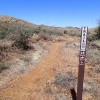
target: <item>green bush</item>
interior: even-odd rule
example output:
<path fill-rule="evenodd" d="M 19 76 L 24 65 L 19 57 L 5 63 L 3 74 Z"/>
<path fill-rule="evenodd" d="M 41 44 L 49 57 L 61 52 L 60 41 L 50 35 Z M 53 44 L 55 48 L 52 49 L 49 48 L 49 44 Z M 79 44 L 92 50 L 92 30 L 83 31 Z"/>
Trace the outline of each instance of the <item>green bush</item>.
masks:
<path fill-rule="evenodd" d="M 95 30 L 95 32 L 98 34 L 94 35 L 98 38 L 96 39 L 100 39 L 100 26 L 98 26 Z"/>
<path fill-rule="evenodd" d="M 68 34 L 69 33 L 65 30 L 64 29 L 64 34 Z"/>
<path fill-rule="evenodd" d="M 15 33 L 17 34 L 14 34 L 12 38 L 13 38 L 14 42 L 15 41 L 12 46 L 14 47 L 14 46 L 18 48 L 19 49 L 25 50 L 32 49 L 32 48 L 29 43 L 29 37 L 33 36 L 31 35 L 34 34 L 34 30 L 31 30 L 31 28 L 21 27 L 17 29 L 16 29 Z"/>
<path fill-rule="evenodd" d="M 87 40 L 91 42 L 92 41 L 96 40 L 97 37 L 95 35 L 91 35 L 91 34 L 87 36 Z"/>
<path fill-rule="evenodd" d="M 98 27 L 95 29 L 95 31 L 97 34 L 96 35 L 97 39 L 100 39 L 100 16 L 97 20 Z"/>
<path fill-rule="evenodd" d="M 4 39 L 6 37 L 7 33 L 6 31 L 1 31 L 0 34 L 0 39 Z"/>
<path fill-rule="evenodd" d="M 88 41 L 92 41 L 99 40 L 100 38 L 100 27 L 96 27 L 98 28 L 95 28 L 94 32 L 96 33 L 94 34 L 89 33 L 87 37 Z"/>
<path fill-rule="evenodd" d="M 81 35 L 82 34 L 74 33 L 70 33 L 69 36 L 80 37 Z"/>
<path fill-rule="evenodd" d="M 32 49 L 30 45 L 29 47 L 29 41 L 28 38 L 30 37 L 25 35 L 27 34 L 21 34 L 20 37 L 12 44 L 13 48 L 14 46 L 18 48 L 18 49 L 25 50 Z"/>

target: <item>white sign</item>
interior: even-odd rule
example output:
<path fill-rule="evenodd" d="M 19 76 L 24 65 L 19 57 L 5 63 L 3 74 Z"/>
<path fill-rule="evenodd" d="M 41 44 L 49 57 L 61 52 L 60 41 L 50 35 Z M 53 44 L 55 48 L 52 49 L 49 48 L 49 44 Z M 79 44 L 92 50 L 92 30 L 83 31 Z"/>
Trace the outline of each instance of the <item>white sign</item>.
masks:
<path fill-rule="evenodd" d="M 81 32 L 82 30 L 81 38 L 81 45 L 80 58 L 80 65 L 84 65 L 85 64 L 85 60 L 86 50 L 86 46 L 87 36 L 88 28 L 86 27 L 82 27 L 82 28 Z"/>
<path fill-rule="evenodd" d="M 82 27 L 82 32 L 81 45 L 81 51 L 85 51 L 86 49 L 86 44 L 87 36 L 87 32 L 88 28 L 86 27 Z"/>

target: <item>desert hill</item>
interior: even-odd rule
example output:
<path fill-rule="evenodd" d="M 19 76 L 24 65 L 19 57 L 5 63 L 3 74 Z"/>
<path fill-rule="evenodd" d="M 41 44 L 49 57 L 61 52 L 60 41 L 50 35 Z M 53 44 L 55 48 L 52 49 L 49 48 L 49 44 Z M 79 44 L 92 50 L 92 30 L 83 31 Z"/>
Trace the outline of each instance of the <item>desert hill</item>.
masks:
<path fill-rule="evenodd" d="M 23 99 L 30 100 L 75 100 L 71 98 L 74 96 L 70 93 L 73 89 L 77 94 L 77 82 L 78 72 L 79 56 L 80 42 L 81 32 L 80 28 L 74 27 L 57 27 L 41 25 L 36 25 L 25 21 L 20 19 L 14 18 L 9 16 L 5 16 L 1 15 L 0 18 L 0 100 L 25 100 Z M 88 34 L 86 61 L 84 80 L 83 99 L 84 100 L 100 100 L 100 39 L 94 38 L 95 36 L 95 31 L 94 33 L 95 28 L 90 28 Z"/>
<path fill-rule="evenodd" d="M 0 32 L 1 38 L 3 38 L 8 37 L 6 38 L 10 39 L 14 37 L 15 38 L 17 33 L 18 36 L 20 32 L 23 33 L 31 34 L 31 35 L 33 34 L 46 33 L 50 35 L 61 35 L 59 36 L 66 34 L 70 35 L 71 36 L 75 36 L 79 37 L 81 36 L 81 32 L 80 28 L 76 27 L 56 27 L 50 26 L 40 25 L 36 25 L 23 20 L 8 16 L 0 15 Z M 92 33 L 90 34 L 94 33 L 94 28 L 90 28 L 92 29 L 89 29 L 89 33 Z M 2 35 L 3 33 L 4 35 L 4 36 Z"/>
<path fill-rule="evenodd" d="M 65 31 L 67 32 L 64 34 L 68 34 L 68 33 L 72 35 L 76 35 L 75 34 L 79 35 L 81 30 L 79 29 L 81 28 L 75 27 L 56 27 L 50 26 L 40 25 L 36 25 L 23 20 L 8 16 L 0 15 L 0 26 L 8 28 L 11 27 L 21 28 L 20 27 L 24 28 L 22 27 L 26 28 L 30 28 L 33 32 L 34 34 L 35 32 L 38 33 L 40 32 L 41 33 L 45 32 L 49 34 L 58 34 L 62 35 L 64 32 Z M 90 33 L 94 33 L 94 28 L 90 28 L 89 31 Z"/>
<path fill-rule="evenodd" d="M 0 15 L 0 21 L 5 23 L 9 23 L 13 25 L 16 24 L 23 26 L 31 27 L 35 27 L 36 25 L 25 21 L 23 20 L 12 17 L 8 16 Z"/>

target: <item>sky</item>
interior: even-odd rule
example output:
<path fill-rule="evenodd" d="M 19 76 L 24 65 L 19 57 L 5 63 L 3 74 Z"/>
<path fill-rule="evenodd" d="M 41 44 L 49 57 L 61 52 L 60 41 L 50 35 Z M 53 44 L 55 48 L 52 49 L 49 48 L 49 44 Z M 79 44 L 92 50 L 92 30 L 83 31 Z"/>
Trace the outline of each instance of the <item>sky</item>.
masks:
<path fill-rule="evenodd" d="M 62 27 L 70 27 L 68 26 L 79 27 L 86 26 L 90 28 L 93 28 L 97 26 L 97 20 L 100 16 L 100 0 L 0 0 L 0 15 L 6 15 L 21 19 L 25 20 L 26 21 L 30 22 L 34 24 L 41 25 L 41 24 L 49 26 Z"/>

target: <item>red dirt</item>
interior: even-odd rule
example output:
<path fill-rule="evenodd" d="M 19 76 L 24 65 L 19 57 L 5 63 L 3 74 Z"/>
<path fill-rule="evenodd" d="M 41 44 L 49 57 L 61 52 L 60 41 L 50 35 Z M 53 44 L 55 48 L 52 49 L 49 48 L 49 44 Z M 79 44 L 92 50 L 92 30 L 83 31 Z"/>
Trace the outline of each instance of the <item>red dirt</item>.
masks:
<path fill-rule="evenodd" d="M 75 73 L 74 71 L 75 76 L 77 76 L 77 66 L 78 62 L 75 63 L 75 61 L 71 63 L 73 63 L 76 67 L 74 68 L 69 68 L 68 65 L 68 61 L 69 59 L 69 64 L 72 59 L 73 59 L 74 53 L 70 51 L 70 48 L 69 51 L 66 52 L 70 54 L 68 55 L 67 56 L 69 56 L 73 55 L 71 59 L 71 57 L 67 58 L 65 58 L 66 56 L 65 56 L 65 52 L 61 51 L 62 50 L 61 47 L 67 43 L 65 42 L 56 42 L 58 43 L 53 43 L 53 44 L 48 46 L 49 52 L 40 62 L 35 68 L 28 73 L 24 75 L 20 76 L 17 78 L 10 84 L 4 89 L 0 90 L 0 100 L 55 100 L 54 98 L 47 95 L 46 94 L 44 89 L 47 83 L 49 83 L 49 81 L 54 79 L 55 75 L 59 72 L 63 72 L 72 70 L 73 71 L 74 69 Z M 51 89 L 54 92 L 58 91 L 57 90 L 57 88 L 53 85 L 52 84 Z M 74 40 L 71 36 L 67 42 L 71 43 L 69 42 L 72 42 Z M 66 90 L 64 90 L 64 92 L 67 96 L 68 95 Z M 57 71 L 53 71 L 53 68 L 57 69 L 55 70 Z M 64 66 L 66 67 L 63 67 Z"/>

